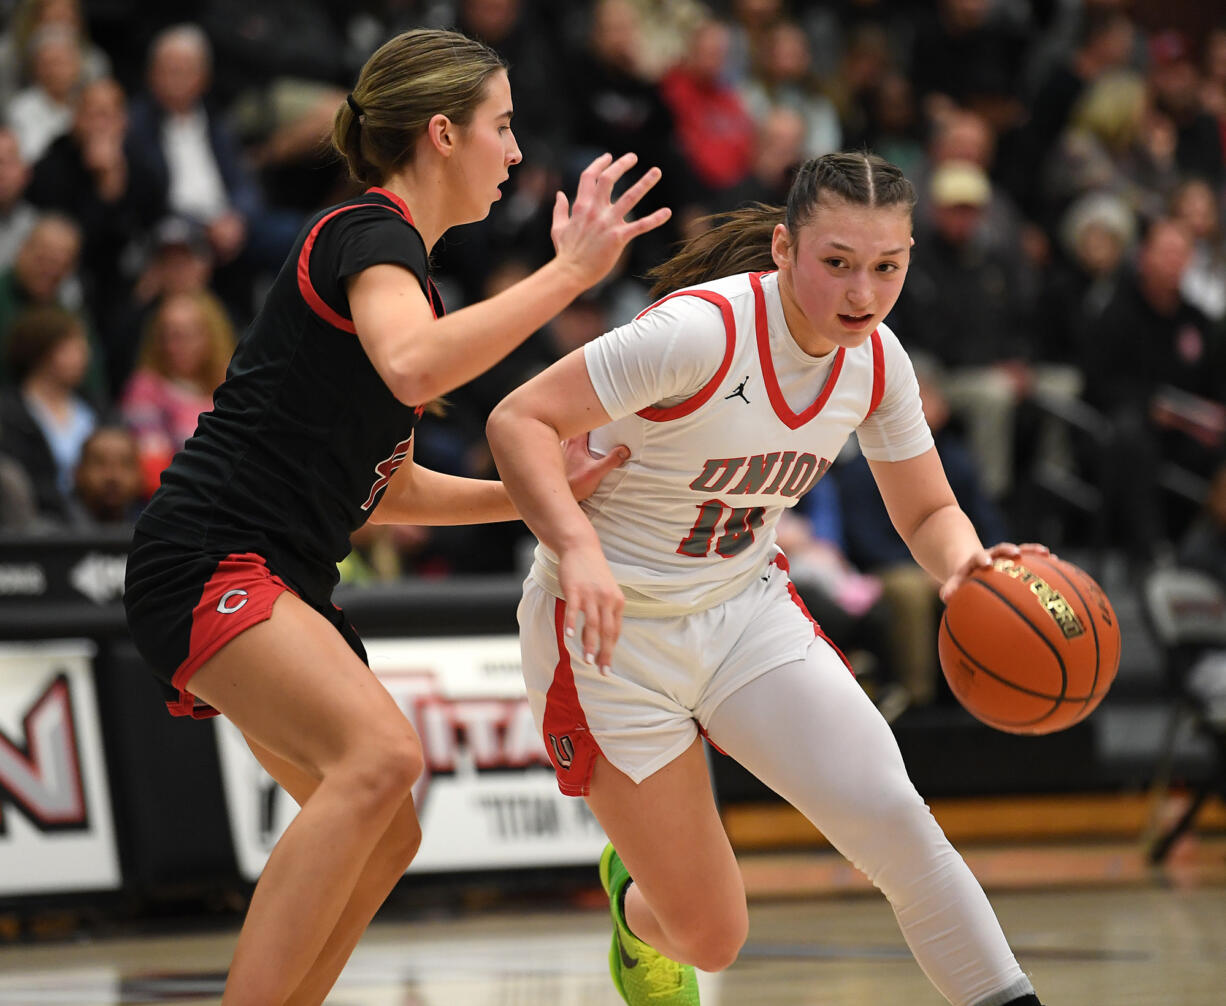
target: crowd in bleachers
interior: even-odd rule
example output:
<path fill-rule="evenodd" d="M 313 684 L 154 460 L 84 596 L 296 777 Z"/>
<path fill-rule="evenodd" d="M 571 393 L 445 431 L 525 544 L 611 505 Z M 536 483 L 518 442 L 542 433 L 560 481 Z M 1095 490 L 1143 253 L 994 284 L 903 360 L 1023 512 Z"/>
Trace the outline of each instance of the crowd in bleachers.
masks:
<path fill-rule="evenodd" d="M 178 0 L 166 3 L 0 0 L 0 479 L 4 531 L 129 521 L 210 400 L 228 357 L 305 219 L 357 191 L 326 144 L 333 116 L 369 52 L 393 33 L 419 25 L 456 27 L 495 46 L 509 61 L 523 163 L 487 220 L 451 233 L 433 256 L 444 299 L 452 308 L 495 291 L 548 259 L 551 198 L 597 153 L 633 150 L 665 173 L 643 209 L 671 205 L 671 224 L 636 241 L 618 269 L 489 373 L 451 396 L 446 416 L 423 421 L 416 454 L 424 465 L 475 476 L 495 475 L 482 435 L 485 416 L 506 391 L 563 353 L 631 317 L 649 300 L 644 274 L 708 216 L 753 201 L 780 202 L 799 160 L 836 149 L 870 149 L 898 163 L 918 187 L 914 256 L 902 298 L 890 320 L 917 364 L 944 459 L 984 536 L 1096 544 L 1148 564 L 1211 532 L 1226 535 L 1220 501 L 1226 414 L 1226 21 L 1206 4 L 1134 0 L 597 0 Z M 890 533 L 853 450 L 787 530 L 829 618 L 936 604 Z M 460 529 L 366 529 L 344 571 L 349 579 L 513 570 L 522 562 L 522 527 L 503 525 Z"/>

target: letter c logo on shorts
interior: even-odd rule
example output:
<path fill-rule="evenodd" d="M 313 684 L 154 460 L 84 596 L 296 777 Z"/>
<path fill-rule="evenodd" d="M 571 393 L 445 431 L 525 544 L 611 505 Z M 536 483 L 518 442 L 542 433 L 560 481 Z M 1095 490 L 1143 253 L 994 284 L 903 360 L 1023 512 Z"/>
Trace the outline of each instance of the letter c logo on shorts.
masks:
<path fill-rule="evenodd" d="M 234 613 L 243 607 L 247 602 L 247 591 L 242 589 L 232 589 L 223 594 L 218 603 L 216 610 L 221 613 L 225 614 Z M 241 597 L 242 599 L 232 605 L 228 603 L 233 597 Z"/>

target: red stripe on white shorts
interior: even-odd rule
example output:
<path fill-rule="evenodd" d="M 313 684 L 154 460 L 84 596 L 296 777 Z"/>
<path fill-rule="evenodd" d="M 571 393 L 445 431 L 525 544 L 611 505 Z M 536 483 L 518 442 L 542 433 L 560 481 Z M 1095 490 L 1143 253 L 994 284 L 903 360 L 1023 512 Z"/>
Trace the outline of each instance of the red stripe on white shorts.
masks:
<path fill-rule="evenodd" d="M 588 794 L 596 757 L 602 752 L 592 736 L 577 693 L 569 652 L 566 647 L 564 634 L 565 602 L 557 598 L 554 615 L 558 660 L 547 696 L 542 728 L 543 738 L 562 793 L 571 796 L 582 796 Z"/>
<path fill-rule="evenodd" d="M 822 639 L 830 646 L 843 662 L 850 673 L 854 674 L 851 664 L 838 646 L 825 634 L 820 625 L 812 616 L 789 576 L 787 585 L 788 593 L 792 600 L 812 625 L 816 636 Z M 789 572 L 790 566 L 786 556 L 780 553 L 772 560 L 772 564 L 777 566 L 785 573 Z"/>

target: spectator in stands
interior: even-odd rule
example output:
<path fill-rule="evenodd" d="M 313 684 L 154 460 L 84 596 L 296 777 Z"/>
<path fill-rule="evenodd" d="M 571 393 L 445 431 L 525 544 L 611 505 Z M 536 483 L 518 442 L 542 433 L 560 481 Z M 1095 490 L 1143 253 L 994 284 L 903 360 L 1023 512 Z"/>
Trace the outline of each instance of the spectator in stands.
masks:
<path fill-rule="evenodd" d="M 873 111 L 882 82 L 890 74 L 896 71 L 897 59 L 886 30 L 879 24 L 867 22 L 855 25 L 847 34 L 847 42 L 840 50 L 840 59 L 835 73 L 826 79 L 831 98 L 838 110 L 846 147 L 851 148 L 862 145 L 861 139 L 867 136 L 873 120 Z"/>
<path fill-rule="evenodd" d="M 935 13 L 917 18 L 911 51 L 911 78 L 928 118 L 935 118 L 957 105 L 983 114 L 998 134 L 1021 123 L 1025 114 L 1019 91 L 1025 39 L 1020 27 L 1003 7 L 993 5 L 984 0 L 938 0 Z"/>
<path fill-rule="evenodd" d="M 29 476 L 20 462 L 6 454 L 0 453 L 0 531 L 25 533 L 41 528 L 45 523 L 39 516 L 33 485 Z"/>
<path fill-rule="evenodd" d="M 940 671 L 937 660 L 937 630 L 941 608 L 937 584 L 915 561 L 893 527 L 864 456 L 858 451 L 842 454 L 825 480 L 837 487 L 842 511 L 845 548 L 850 562 L 874 576 L 881 585 L 889 613 L 888 658 L 893 673 L 914 706 L 928 705 L 940 694 Z M 950 425 L 951 411 L 935 372 L 921 363 L 916 368 L 924 415 L 931 430 L 945 472 L 959 504 L 983 540 L 1001 540 L 1008 536 L 1003 515 L 983 490 L 976 463 L 960 433 Z"/>
<path fill-rule="evenodd" d="M 557 44 L 558 26 L 549 24 L 539 13 L 539 6 L 519 0 L 461 0 L 456 5 L 455 27 L 468 36 L 479 39 L 499 52 L 514 69 L 516 97 L 515 131 L 526 161 L 551 166 L 559 166 L 563 160 L 566 95 L 558 86 L 553 48 Z"/>
<path fill-rule="evenodd" d="M 1049 152 L 1041 173 L 1037 213 L 1042 221 L 1056 221 L 1077 197 L 1090 191 L 1105 190 L 1124 198 L 1138 216 L 1149 221 L 1161 215 L 1179 177 L 1175 158 L 1177 138 L 1173 122 L 1150 105 L 1144 80 L 1131 71 L 1112 71 L 1105 74 L 1087 88 L 1075 107 L 1058 145 Z"/>
<path fill-rule="evenodd" d="M 1034 212 L 1036 195 L 1034 184 L 1046 152 L 1058 142 L 1077 103 L 1089 86 L 1108 72 L 1128 67 L 1137 35 L 1135 24 L 1127 12 L 1118 6 L 1086 11 L 1080 23 L 1075 46 L 1044 73 L 1029 104 L 1029 116 L 1019 135 L 1010 163 L 1001 166 L 1006 170 L 1006 185 L 1028 212 Z"/>
<path fill-rule="evenodd" d="M 953 409 L 966 426 L 987 491 L 995 498 L 1002 498 L 1012 487 L 1016 406 L 1030 391 L 1032 376 L 1027 365 L 1033 306 L 1024 295 L 1035 284 L 1021 277 L 1027 265 L 1018 249 L 1007 250 L 984 242 L 980 228 L 993 190 L 986 174 L 972 162 L 946 161 L 933 172 L 929 185 L 930 225 L 922 232 L 917 220 L 916 252 L 896 311 L 912 352 L 921 352 L 943 367 L 944 388 Z"/>
<path fill-rule="evenodd" d="M 107 54 L 87 37 L 85 21 L 79 0 L 22 0 L 15 4 L 5 4 L 6 8 L 12 8 L 12 21 L 0 37 L 0 108 L 5 108 L 18 90 L 32 79 L 30 41 L 40 29 L 50 26 L 62 26 L 72 31 L 78 39 L 83 65 L 83 80 L 92 80 L 109 74 L 110 60 Z"/>
<path fill-rule="evenodd" d="M 203 227 L 195 222 L 181 217 L 169 216 L 158 222 L 153 230 L 141 274 L 135 286 L 132 307 L 141 320 L 136 326 L 139 330 L 147 313 L 159 299 L 170 294 L 202 291 L 210 288 L 213 271 L 213 253 Z"/>
<path fill-rule="evenodd" d="M 1150 63 L 1148 81 L 1156 108 L 1171 119 L 1176 133 L 1175 161 L 1180 171 L 1185 175 L 1203 178 L 1216 187 L 1225 179 L 1222 143 L 1217 121 L 1202 107 L 1200 75 L 1187 39 L 1178 31 L 1167 30 L 1156 33 L 1150 41 Z"/>
<path fill-rule="evenodd" d="M 246 119 L 253 135 L 268 135 L 305 114 L 314 114 L 315 108 L 340 91 L 340 100 L 344 100 L 344 88 L 357 68 L 343 43 L 349 6 L 321 0 L 207 0 L 199 7 L 200 21 L 218 55 L 217 100 L 224 107 L 233 107 L 239 119 Z M 400 3 L 368 5 L 377 9 L 384 6 L 395 12 Z M 411 4 L 410 16 L 419 14 L 421 5 Z M 412 22 L 421 24 L 419 15 Z"/>
<path fill-rule="evenodd" d="M 730 38 L 728 25 L 716 18 L 702 22 L 694 29 L 684 58 L 661 78 L 660 90 L 673 115 L 679 146 L 692 174 L 713 198 L 746 178 L 750 171 L 755 139 L 754 123 L 738 91 L 723 81 L 722 74 L 729 52 Z"/>
<path fill-rule="evenodd" d="M 97 413 L 78 392 L 88 369 L 90 347 L 81 319 L 56 307 L 39 307 L 22 314 L 11 328 L 6 351 L 7 365 L 14 384 L 0 392 L 0 451 L 21 463 L 33 485 L 40 515 L 61 521 L 67 519 L 73 472 L 79 459 L 81 446 L 97 424 Z"/>
<path fill-rule="evenodd" d="M 1202 108 L 1216 121 L 1223 159 L 1226 160 L 1226 26 L 1221 26 L 1210 31 L 1204 45 L 1204 65 L 1200 97 Z"/>
<path fill-rule="evenodd" d="M 131 366 L 132 348 L 123 344 L 122 319 L 127 315 L 135 276 L 131 265 L 154 224 L 165 214 L 165 180 L 126 142 L 127 108 L 122 88 L 111 78 L 102 78 L 84 86 L 76 104 L 72 130 L 54 141 L 34 168 L 28 196 L 36 206 L 60 211 L 75 219 L 83 231 L 81 266 L 88 306 L 102 348 L 111 396 L 118 394 Z"/>
<path fill-rule="evenodd" d="M 751 202 L 761 202 L 777 205 L 784 205 L 796 170 L 804 159 L 805 121 L 797 110 L 784 106 L 775 106 L 768 110 L 763 119 L 758 123 L 757 138 L 750 174 L 738 184 L 722 192 L 716 202 L 716 210 L 730 210 Z"/>
<path fill-rule="evenodd" d="M 1222 584 L 1226 585 L 1226 455 L 1214 470 L 1203 506 L 1192 524 L 1179 542 L 1177 557 L 1181 564 L 1203 570 L 1218 579 Z"/>
<path fill-rule="evenodd" d="M 1179 185 L 1172 197 L 1170 215 L 1184 226 L 1193 241 L 1192 259 L 1184 273 L 1181 288 L 1184 297 L 1217 324 L 1226 319 L 1226 231 L 1223 227 L 1222 212 L 1219 199 L 1212 186 L 1204 178 L 1190 178 Z"/>
<path fill-rule="evenodd" d="M 74 471 L 72 492 L 67 505 L 68 523 L 78 529 L 117 527 L 131 528 L 139 514 L 144 497 L 141 470 L 136 439 L 131 430 L 121 424 L 108 423 L 97 426 L 81 446 L 80 457 Z"/>
<path fill-rule="evenodd" d="M 1182 277 L 1192 255 L 1192 242 L 1183 227 L 1168 218 L 1153 223 L 1141 244 L 1133 281 L 1119 283 L 1111 300 L 1086 333 L 1085 399 L 1108 416 L 1114 427 L 1104 463 L 1111 543 L 1124 547 L 1135 561 L 1150 561 L 1181 535 L 1189 518 L 1187 507 L 1161 493 L 1164 466 L 1174 463 L 1203 478 L 1209 475 L 1226 426 L 1226 350 L 1221 332 L 1181 294 Z"/>
<path fill-rule="evenodd" d="M 436 6 L 413 3 L 340 4 L 327 0 L 265 0 L 255 5 L 246 0 L 208 0 L 199 8 L 199 19 L 217 55 L 209 101 L 224 110 L 237 137 L 249 154 L 249 165 L 257 171 L 270 206 L 307 214 L 337 198 L 346 198 L 354 192 L 342 169 L 336 164 L 326 143 L 335 109 L 371 46 L 375 46 L 404 28 L 421 26 Z M 355 26 L 372 18 L 394 21 L 395 27 L 369 34 L 365 42 L 354 47 Z"/>
<path fill-rule="evenodd" d="M 1121 198 L 1106 192 L 1092 192 L 1081 197 L 1069 208 L 1061 222 L 1057 251 L 1042 283 L 1036 338 L 1044 359 L 1069 363 L 1079 368 L 1082 364 L 1085 333 L 1100 314 L 1113 294 L 1126 259 L 1133 252 L 1137 228 L 1136 216 Z"/>
<path fill-rule="evenodd" d="M 16 135 L 11 129 L 0 125 L 0 272 L 12 267 L 21 246 L 33 228 L 38 214 L 26 199 L 25 194 L 30 175 L 29 165 L 22 157 Z"/>
<path fill-rule="evenodd" d="M 997 136 L 988 120 L 975 112 L 957 109 L 941 114 L 932 124 L 927 150 L 927 162 L 912 178 L 922 196 L 918 209 L 923 228 L 931 225 L 931 201 L 927 198 L 932 173 L 945 163 L 953 161 L 973 163 L 991 179 L 995 176 L 997 165 Z M 1001 186 L 993 183 L 976 228 L 976 240 L 1007 257 L 1019 248 L 1031 264 L 1036 266 L 1046 261 L 1050 244 L 1042 230 L 1026 222 L 1008 192 Z M 1035 296 L 1035 290 L 1026 290 L 1026 296 Z"/>
<path fill-rule="evenodd" d="M 918 182 L 924 159 L 921 123 L 918 116 L 914 92 L 909 79 L 902 72 L 892 69 L 883 73 L 869 93 L 859 136 L 850 138 L 844 142 L 844 148 L 851 149 L 864 147 L 897 164 L 913 182 Z"/>
<path fill-rule="evenodd" d="M 10 330 L 17 316 L 29 307 L 56 305 L 74 311 L 81 307 L 81 295 L 76 273 L 81 243 L 80 229 L 71 219 L 59 214 L 45 214 L 40 217 L 22 245 L 12 266 L 0 274 L 0 384 L 8 380 L 3 361 Z"/>
<path fill-rule="evenodd" d="M 17 135 L 23 158 L 29 163 L 37 161 L 52 141 L 70 129 L 77 91 L 83 82 L 83 71 L 79 40 L 75 32 L 66 27 L 53 25 L 39 30 L 30 38 L 29 47 L 32 69 L 32 82 L 13 97 L 7 108 L 8 123 Z"/>
<path fill-rule="evenodd" d="M 214 391 L 221 383 L 236 343 L 235 332 L 218 298 L 206 291 L 172 294 L 163 298 L 150 319 L 142 340 L 137 368 L 125 386 L 120 404 L 122 414 L 137 436 L 145 494 L 149 497 L 158 485 L 161 471 L 195 430 L 200 413 L 212 408 Z"/>
<path fill-rule="evenodd" d="M 838 150 L 842 148 L 842 131 L 836 108 L 827 95 L 823 84 L 813 71 L 809 41 L 802 27 L 794 21 L 780 20 L 766 30 L 756 71 L 741 85 L 740 91 L 746 107 L 761 128 L 771 110 L 782 105 L 801 115 L 804 126 L 803 157 L 812 157 Z"/>
<path fill-rule="evenodd" d="M 711 5 L 702 0 L 632 0 L 641 24 L 641 40 L 640 67 L 650 80 L 658 81 L 685 57 L 694 29 L 711 16 Z M 730 83 L 734 80 L 727 64 L 724 76 Z"/>
<path fill-rule="evenodd" d="M 662 180 L 645 198 L 641 210 L 646 213 L 667 204 L 674 210 L 674 221 L 636 241 L 630 250 L 632 274 L 641 275 L 662 258 L 680 235 L 676 219 L 690 215 L 685 208 L 696 202 L 687 166 L 675 147 L 673 117 L 643 62 L 643 30 L 639 12 L 631 0 L 595 0 L 585 41 L 567 62 L 565 83 L 570 118 L 567 133 L 571 140 L 566 176 L 575 176 L 591 158 L 605 151 L 636 150 L 642 162 L 661 166 Z"/>
<path fill-rule="evenodd" d="M 737 86 L 744 86 L 753 75 L 761 60 L 771 28 L 785 16 L 783 0 L 733 0 L 729 6 L 729 21 L 730 45 L 724 73 L 725 80 Z"/>
<path fill-rule="evenodd" d="M 237 316 L 245 320 L 254 312 L 252 274 L 278 270 L 302 222 L 299 215 L 266 207 L 258 184 L 249 172 L 237 139 L 207 100 L 210 79 L 211 51 L 208 38 L 198 26 L 181 24 L 156 35 L 149 52 L 148 92 L 133 100 L 130 116 L 132 140 L 167 185 L 170 212 L 200 223 L 205 229 L 219 272 L 214 281 Z"/>

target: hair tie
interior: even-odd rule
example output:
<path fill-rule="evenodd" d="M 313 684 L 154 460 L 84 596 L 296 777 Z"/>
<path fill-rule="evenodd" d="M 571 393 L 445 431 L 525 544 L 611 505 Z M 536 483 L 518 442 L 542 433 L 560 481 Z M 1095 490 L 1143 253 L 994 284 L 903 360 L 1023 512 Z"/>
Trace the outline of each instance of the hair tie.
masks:
<path fill-rule="evenodd" d="M 363 110 L 356 101 L 352 93 L 347 95 L 346 100 L 354 115 L 359 117 L 364 114 Z"/>

